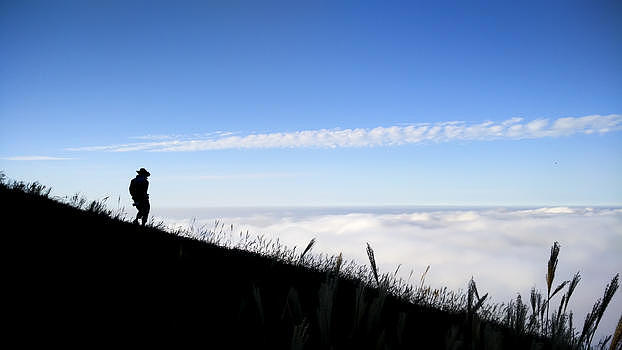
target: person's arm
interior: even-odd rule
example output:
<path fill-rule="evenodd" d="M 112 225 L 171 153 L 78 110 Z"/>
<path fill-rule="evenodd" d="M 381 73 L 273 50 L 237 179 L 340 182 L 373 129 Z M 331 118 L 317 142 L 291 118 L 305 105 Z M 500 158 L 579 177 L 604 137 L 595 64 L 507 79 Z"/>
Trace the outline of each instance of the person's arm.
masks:
<path fill-rule="evenodd" d="M 132 198 L 132 200 L 135 196 L 135 182 L 133 178 L 130 182 L 129 189 L 130 194 Z"/>

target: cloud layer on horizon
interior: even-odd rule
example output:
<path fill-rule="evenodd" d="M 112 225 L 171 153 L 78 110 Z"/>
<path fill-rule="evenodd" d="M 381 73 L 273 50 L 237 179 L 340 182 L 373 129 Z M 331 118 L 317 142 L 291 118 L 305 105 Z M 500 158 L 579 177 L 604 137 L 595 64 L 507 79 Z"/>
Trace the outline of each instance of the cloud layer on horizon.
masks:
<path fill-rule="evenodd" d="M 406 279 L 414 267 L 413 280 L 417 280 L 428 264 L 432 266 L 425 280 L 433 287 L 446 286 L 455 290 L 464 289 L 468 280 L 473 276 L 481 292 L 489 292 L 495 302 L 507 302 L 519 293 L 526 299 L 532 286 L 545 291 L 545 271 L 550 247 L 554 241 L 560 241 L 561 247 L 556 284 L 571 277 L 577 270 L 581 271 L 582 279 L 569 306 L 574 311 L 577 322 L 581 322 L 596 300 L 601 297 L 605 286 L 616 273 L 622 272 L 622 260 L 619 254 L 622 249 L 622 209 L 548 207 L 531 209 L 414 210 L 388 213 L 355 212 L 330 214 L 313 212 L 306 213 L 280 212 L 246 213 L 238 215 L 234 213 L 217 217 L 199 216 L 197 222 L 210 227 L 216 218 L 227 225 L 235 224 L 234 232 L 247 231 L 278 240 L 290 247 L 304 247 L 312 237 L 318 238 L 313 252 L 334 255 L 342 252 L 347 259 L 353 259 L 360 264 L 368 264 L 364 245 L 368 241 L 376 253 L 376 259 L 382 272 L 392 272 L 401 263 L 400 275 Z M 611 333 L 616 324 L 622 302 L 622 292 L 618 291 L 605 316 L 600 331 Z M 175 225 L 187 225 L 189 220 L 183 218 L 183 213 L 161 212 L 168 222 Z"/>
<path fill-rule="evenodd" d="M 479 141 L 508 139 L 512 140 L 567 136 L 578 134 L 600 134 L 622 130 L 622 115 L 612 114 L 606 116 L 592 115 L 580 117 L 565 117 L 552 120 L 546 119 L 538 119 L 529 121 L 516 117 L 500 122 L 489 121 L 476 124 L 470 124 L 459 121 L 384 127 L 345 129 L 325 129 L 252 134 L 244 136 L 239 136 L 232 133 L 219 131 L 214 133 L 186 135 L 148 135 L 134 138 L 151 141 L 122 144 L 66 148 L 70 151 L 98 151 L 121 152 L 140 151 L 183 152 L 234 149 L 303 148 L 336 148 L 392 146 L 430 142 L 446 142 L 458 140 L 475 140 Z"/>

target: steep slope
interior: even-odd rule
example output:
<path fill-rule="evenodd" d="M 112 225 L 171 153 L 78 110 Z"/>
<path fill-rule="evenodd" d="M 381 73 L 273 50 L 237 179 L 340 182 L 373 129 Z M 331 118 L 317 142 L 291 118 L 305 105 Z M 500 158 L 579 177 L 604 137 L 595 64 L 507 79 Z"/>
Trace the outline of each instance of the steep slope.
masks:
<path fill-rule="evenodd" d="M 188 344 L 209 348 L 300 348 L 371 349 L 454 348 L 507 349 L 531 348 L 535 340 L 488 323 L 468 321 L 465 315 L 443 312 L 406 303 L 353 280 L 338 278 L 300 266 L 291 266 L 248 252 L 223 248 L 181 237 L 153 228 L 137 226 L 99 214 L 81 210 L 36 194 L 30 194 L 3 186 L 0 190 L 0 213 L 4 227 L 3 233 L 4 317 L 10 322 L 6 333 L 22 347 L 42 343 L 49 345 L 88 346 L 107 344 L 111 346 L 171 344 L 177 347 Z"/>

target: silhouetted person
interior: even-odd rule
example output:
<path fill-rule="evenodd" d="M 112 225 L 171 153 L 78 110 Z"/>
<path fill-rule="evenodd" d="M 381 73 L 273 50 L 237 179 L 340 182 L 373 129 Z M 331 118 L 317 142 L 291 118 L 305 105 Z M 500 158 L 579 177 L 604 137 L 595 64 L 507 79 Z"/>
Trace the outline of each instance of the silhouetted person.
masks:
<path fill-rule="evenodd" d="M 150 209 L 149 196 L 147 192 L 149 184 L 147 178 L 151 174 L 144 168 L 139 169 L 141 170 L 135 171 L 139 174 L 131 181 L 129 189 L 131 195 L 134 202 L 133 205 L 137 208 L 138 212 L 136 217 L 133 223 L 137 225 L 140 218 L 142 222 L 143 227 L 147 221 L 148 216 Z"/>

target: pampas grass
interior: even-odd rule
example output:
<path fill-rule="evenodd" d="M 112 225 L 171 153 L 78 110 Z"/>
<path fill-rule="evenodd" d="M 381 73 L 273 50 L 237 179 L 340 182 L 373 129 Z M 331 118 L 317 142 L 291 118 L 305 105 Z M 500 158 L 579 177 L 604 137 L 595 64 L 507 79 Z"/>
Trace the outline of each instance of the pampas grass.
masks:
<path fill-rule="evenodd" d="M 616 274 L 613 278 L 611 282 L 606 286 L 604 294 L 601 302 L 598 308 L 596 320 L 593 329 L 590 339 L 590 345 L 592 340 L 604 313 L 609 304 L 619 287 L 619 274 Z"/>
<path fill-rule="evenodd" d="M 331 343 L 331 330 L 333 329 L 332 320 L 333 310 L 337 287 L 337 279 L 327 278 L 327 280 L 321 284 L 318 293 L 318 307 L 316 311 L 316 315 L 318 322 L 318 326 L 320 335 L 320 339 L 324 349 L 328 349 Z"/>
<path fill-rule="evenodd" d="M 310 324 L 306 319 L 302 323 L 294 326 L 293 331 L 291 343 L 291 350 L 303 350 L 310 336 L 309 330 Z"/>
<path fill-rule="evenodd" d="M 556 241 L 551 248 L 550 255 L 548 262 L 548 267 L 547 272 L 545 277 L 547 285 L 547 301 L 546 308 L 547 324 L 545 327 L 545 333 L 548 326 L 549 308 L 549 302 L 551 298 L 551 287 L 552 287 L 558 262 L 558 257 L 560 249 L 560 244 Z"/>
<path fill-rule="evenodd" d="M 378 275 L 378 271 L 375 259 L 374 252 L 369 243 L 367 243 L 367 247 L 366 250 L 370 263 L 373 275 L 374 278 L 378 287 L 380 287 L 380 283 Z"/>
<path fill-rule="evenodd" d="M 622 350 L 622 314 L 618 322 L 615 332 L 614 332 L 612 341 L 609 349 L 612 350 Z"/>
<path fill-rule="evenodd" d="M 312 238 L 305 249 L 304 250 L 301 254 L 299 260 L 302 261 L 305 256 L 313 247 L 316 241 L 316 238 Z"/>

